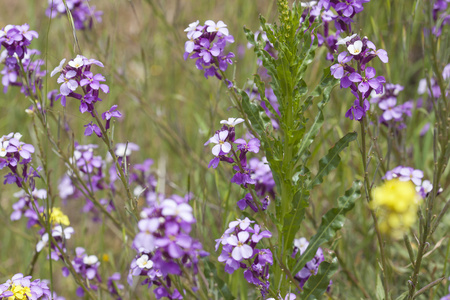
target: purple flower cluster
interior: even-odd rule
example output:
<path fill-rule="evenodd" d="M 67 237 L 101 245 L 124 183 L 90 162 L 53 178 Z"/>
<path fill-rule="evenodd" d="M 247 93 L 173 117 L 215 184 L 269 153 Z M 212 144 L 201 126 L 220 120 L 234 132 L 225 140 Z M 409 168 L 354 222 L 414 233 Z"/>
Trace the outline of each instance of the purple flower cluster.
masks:
<path fill-rule="evenodd" d="M 448 0 L 436 0 L 434 3 L 432 12 L 433 20 L 434 21 L 436 25 L 432 27 L 432 32 L 435 36 L 439 37 L 442 33 L 442 30 L 444 26 L 450 24 L 450 14 L 448 13 L 448 9 L 450 1 Z"/>
<path fill-rule="evenodd" d="M 256 138 L 252 138 L 247 141 L 243 138 L 235 139 L 235 126 L 245 121 L 240 118 L 230 118 L 227 120 L 222 120 L 223 127 L 214 134 L 204 145 L 213 144 L 212 153 L 216 156 L 209 162 L 209 167 L 217 168 L 221 160 L 222 161 L 233 164 L 233 169 L 235 173 L 231 179 L 231 182 L 246 188 L 250 185 L 254 185 L 257 196 L 261 197 L 267 194 L 274 196 L 275 183 L 270 169 L 265 158 L 261 161 L 257 158 L 253 158 L 247 161 L 247 152 L 259 153 L 260 141 Z M 250 192 L 244 198 L 238 201 L 239 208 L 243 210 L 248 206 L 256 212 L 258 211 L 258 207 Z M 261 201 L 263 205 L 261 210 L 265 210 L 270 202 L 268 196 Z"/>
<path fill-rule="evenodd" d="M 79 108 L 81 113 L 89 112 L 94 117 L 96 113 L 95 104 L 102 100 L 99 96 L 100 90 L 105 93 L 109 93 L 109 86 L 101 82 L 107 81 L 101 73 L 96 74 L 92 73 L 91 68 L 93 64 L 101 67 L 105 67 L 101 62 L 94 59 L 89 59 L 78 54 L 77 57 L 64 66 L 66 59 L 63 59 L 57 67 L 51 72 L 51 77 L 60 72 L 57 82 L 61 84 L 60 88 L 60 92 L 55 98 L 56 100 L 61 99 L 61 105 L 66 106 L 67 97 L 73 98 L 81 102 Z M 117 109 L 117 105 L 113 105 L 111 108 L 102 114 L 102 119 L 106 121 L 105 128 L 109 130 L 111 118 L 115 117 L 119 119 L 122 115 Z M 95 133 L 99 138 L 103 135 L 97 124 L 90 122 L 84 126 L 85 128 L 84 136 L 89 136 Z M 79 87 L 81 90 L 81 94 L 76 92 Z"/>
<path fill-rule="evenodd" d="M 19 188 L 23 188 L 23 183 L 27 183 L 31 191 L 35 189 L 34 177 L 39 177 L 38 172 L 40 168 L 36 170 L 31 166 L 32 156 L 35 150 L 33 145 L 24 143 L 19 140 L 23 136 L 19 133 L 11 133 L 0 138 L 0 170 L 7 167 L 12 171 L 5 176 L 4 184 L 11 184 L 15 183 Z M 21 164 L 22 166 L 22 170 L 18 169 Z"/>
<path fill-rule="evenodd" d="M 47 284 L 47 281 L 45 281 L 38 279 L 31 281 L 32 276 L 25 276 L 21 273 L 18 273 L 4 283 L 0 285 L 0 300 L 19 299 L 42 300 L 48 300 L 52 299 L 65 300 L 61 297 L 57 297 L 55 293 L 52 294 L 50 289 Z"/>
<path fill-rule="evenodd" d="M 302 22 L 307 19 L 312 24 L 319 16 L 323 24 L 323 32 L 317 32 L 318 44 L 320 46 L 325 45 L 329 50 L 325 59 L 332 61 L 334 60 L 333 54 L 338 50 L 338 42 L 341 34 L 350 33 L 352 32 L 352 24 L 356 15 L 364 10 L 363 4 L 368 2 L 371 0 L 322 0 L 318 1 L 302 2 L 301 6 L 305 8 L 302 14 Z M 335 33 L 330 32 L 330 23 L 334 22 Z"/>
<path fill-rule="evenodd" d="M 58 247 L 64 252 L 66 254 L 66 241 L 71 238 L 71 235 L 74 234 L 74 229 L 71 227 L 67 227 L 63 228 L 60 224 L 53 227 L 51 232 L 53 237 L 58 245 L 59 247 L 52 243 L 51 246 L 51 250 L 50 259 L 57 261 L 61 258 L 62 259 L 62 255 L 59 251 Z M 49 240 L 49 236 L 47 232 L 43 229 L 40 231 L 42 235 L 41 239 L 36 246 L 36 251 L 39 252 L 46 246 Z"/>
<path fill-rule="evenodd" d="M 85 249 L 81 247 L 77 247 L 75 250 L 76 254 L 75 258 L 71 262 L 76 272 L 84 279 L 89 280 L 89 288 L 95 291 L 99 288 L 98 284 L 102 282 L 102 280 L 99 274 L 98 269 L 100 263 L 95 255 L 88 255 L 85 253 Z M 84 291 L 82 287 L 77 287 L 76 293 L 78 297 L 84 297 Z M 65 266 L 62 269 L 63 276 L 65 277 L 69 276 L 70 272 Z"/>
<path fill-rule="evenodd" d="M 161 202 L 156 202 L 152 205 L 143 209 L 141 213 L 141 219 L 138 224 L 139 232 L 136 236 L 133 242 L 133 247 L 138 253 L 131 263 L 128 279 L 129 284 L 132 285 L 134 276 L 142 276 L 146 279 L 141 283 L 149 288 L 153 285 L 157 286 L 153 291 L 158 299 L 165 297 L 172 299 L 182 299 L 180 292 L 176 289 L 171 293 L 165 288 L 173 286 L 169 275 L 183 276 L 182 265 L 184 270 L 189 270 L 193 274 L 184 274 L 190 276 L 198 274 L 198 261 L 200 257 L 208 256 L 208 253 L 202 250 L 202 246 L 200 242 L 190 237 L 191 226 L 195 221 L 192 211 L 192 207 L 188 203 L 190 197 L 181 197 L 173 194 L 171 197 Z"/>
<path fill-rule="evenodd" d="M 320 263 L 324 261 L 323 249 L 319 248 L 311 261 L 307 262 L 305 266 L 293 277 L 299 281 L 300 288 L 302 288 L 306 282 L 311 276 L 316 275 L 319 267 Z M 296 257 L 299 252 L 300 256 L 304 253 L 307 248 L 309 244 L 306 238 L 294 239 L 294 249 L 292 257 Z M 332 283 L 331 279 L 328 288 L 329 289 Z"/>
<path fill-rule="evenodd" d="M 383 76 L 376 77 L 376 72 L 374 68 L 366 66 L 372 59 L 378 56 L 383 63 L 387 63 L 388 59 L 387 52 L 381 48 L 377 50 L 374 44 L 366 38 L 361 39 L 358 35 L 355 34 L 338 41 L 337 44 L 341 45 L 346 45 L 348 51 L 341 52 L 338 56 L 338 63 L 331 66 L 331 73 L 336 79 L 340 79 L 340 88 L 350 88 L 356 99 L 353 106 L 347 112 L 345 116 L 351 119 L 359 121 L 363 118 L 370 107 L 369 101 L 367 99 L 373 91 L 380 95 L 383 91 L 383 85 L 386 81 Z M 351 65 L 356 65 L 356 69 Z"/>
<path fill-rule="evenodd" d="M 412 181 L 416 187 L 416 190 L 422 198 L 426 198 L 429 193 L 433 190 L 433 184 L 428 180 L 423 180 L 424 174 L 422 170 L 414 169 L 410 167 L 398 166 L 393 169 L 386 172 L 385 176 L 381 179 L 390 180 L 397 177 L 401 181 Z M 442 190 L 440 188 L 438 192 L 439 194 Z"/>
<path fill-rule="evenodd" d="M 30 30 L 27 23 L 22 25 L 6 25 L 0 32 L 0 51 L 2 45 L 5 49 L 0 54 L 0 64 L 4 64 L 4 67 L 0 74 L 2 74 L 2 84 L 4 87 L 3 91 L 6 93 L 9 86 L 16 86 L 21 87 L 21 92 L 27 96 L 36 95 L 36 89 L 42 88 L 42 80 L 46 73 L 40 69 L 45 62 L 41 59 L 34 61 L 30 58 L 41 54 L 38 50 L 27 49 L 33 39 L 38 37 L 38 33 Z M 24 74 L 22 72 L 21 67 L 23 67 Z M 25 74 L 26 78 L 22 78 Z"/>
<path fill-rule="evenodd" d="M 11 221 L 15 221 L 20 220 L 24 215 L 28 220 L 27 224 L 27 228 L 30 228 L 38 224 L 39 224 L 39 217 L 32 204 L 32 199 L 22 190 L 14 194 L 15 197 L 19 198 L 17 202 L 12 205 L 13 211 L 10 217 Z M 32 193 L 37 210 L 40 214 L 44 213 L 44 207 L 40 206 L 38 199 L 47 199 L 47 191 L 43 189 L 37 190 L 36 188 Z"/>
<path fill-rule="evenodd" d="M 65 2 L 73 18 L 75 29 L 79 30 L 83 30 L 89 28 L 91 30 L 93 23 L 94 18 L 99 24 L 102 20 L 103 11 L 96 11 L 94 6 L 89 5 L 88 2 L 90 0 L 48 0 L 49 5 L 46 10 L 46 15 L 51 18 L 60 17 L 67 14 L 66 7 L 64 3 Z"/>
<path fill-rule="evenodd" d="M 230 222 L 228 228 L 224 233 L 221 238 L 216 239 L 216 245 L 215 250 L 217 251 L 221 243 L 222 245 L 222 252 L 218 260 L 225 263 L 225 271 L 230 274 L 241 268 L 245 269 L 244 274 L 245 279 L 250 283 L 259 287 L 263 297 L 267 295 L 270 284 L 269 279 L 269 266 L 273 264 L 273 257 L 270 249 L 261 249 L 257 248 L 258 243 L 264 238 L 269 238 L 273 235 L 268 230 L 262 231 L 258 223 L 252 228 L 251 224 L 255 222 L 247 218 Z"/>
<path fill-rule="evenodd" d="M 204 70 L 204 74 L 207 79 L 210 76 L 215 76 L 219 79 L 223 79 L 218 70 L 225 72 L 224 71 L 233 63 L 232 59 L 235 55 L 231 52 L 227 53 L 224 51 L 227 44 L 234 43 L 234 37 L 228 33 L 227 25 L 224 22 L 220 21 L 216 23 L 213 21 L 209 20 L 203 25 L 199 25 L 199 21 L 191 23 L 185 31 L 189 40 L 185 44 L 185 50 L 184 57 L 185 61 L 189 57 L 192 59 L 196 59 L 196 67 L 200 70 Z"/>
<path fill-rule="evenodd" d="M 408 101 L 402 104 L 397 105 L 397 96 L 404 88 L 403 86 L 396 84 L 387 83 L 384 88 L 383 93 L 377 95 L 375 91 L 372 92 L 370 103 L 374 104 L 378 104 L 378 106 L 383 112 L 379 119 L 379 122 L 387 126 L 393 125 L 400 130 L 406 127 L 404 120 L 404 116 L 411 117 L 412 113 L 413 106 L 414 106 L 412 101 Z"/>

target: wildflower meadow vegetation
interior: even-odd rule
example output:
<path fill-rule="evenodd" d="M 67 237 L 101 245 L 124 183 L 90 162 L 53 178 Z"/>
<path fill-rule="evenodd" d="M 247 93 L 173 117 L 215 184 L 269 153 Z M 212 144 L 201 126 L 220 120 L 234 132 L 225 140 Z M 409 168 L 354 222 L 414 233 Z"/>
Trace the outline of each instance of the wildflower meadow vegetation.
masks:
<path fill-rule="evenodd" d="M 323 0 L 306 2 L 285 0 L 174 1 L 152 0 L 109 1 L 105 0 L 3 0 L 0 12 L 0 63 L 2 91 L 0 98 L 0 173 L 3 181 L 0 191 L 0 300 L 75 299 L 365 299 L 388 300 L 417 299 L 450 299 L 450 194 L 449 190 L 450 126 L 450 0 Z"/>

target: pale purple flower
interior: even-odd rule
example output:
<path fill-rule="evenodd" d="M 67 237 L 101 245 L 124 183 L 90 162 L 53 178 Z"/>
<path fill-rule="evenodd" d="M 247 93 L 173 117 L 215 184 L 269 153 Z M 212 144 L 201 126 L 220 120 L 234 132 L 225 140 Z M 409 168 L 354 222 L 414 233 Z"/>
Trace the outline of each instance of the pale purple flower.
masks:
<path fill-rule="evenodd" d="M 407 181 L 411 180 L 416 186 L 420 186 L 422 181 L 423 175 L 424 177 L 423 171 L 414 169 L 409 167 L 403 167 L 400 171 L 400 175 L 399 180 L 402 181 Z"/>
<path fill-rule="evenodd" d="M 33 148 L 35 147 L 30 144 L 26 144 L 14 138 L 12 138 L 9 142 L 9 144 L 6 150 L 9 153 L 13 153 L 18 152 L 22 158 L 26 159 L 30 158 L 32 153 L 34 153 L 35 149 Z"/>
<path fill-rule="evenodd" d="M 237 148 L 242 151 L 249 152 L 257 153 L 259 152 L 260 144 L 260 140 L 256 138 L 252 138 L 248 143 L 243 139 L 238 139 L 234 141 L 235 144 L 239 144 Z"/>
<path fill-rule="evenodd" d="M 107 80 L 105 78 L 101 73 L 93 75 L 93 73 L 89 71 L 85 71 L 83 74 L 84 78 L 80 81 L 80 86 L 84 86 L 89 85 L 91 89 L 97 90 L 100 88 L 104 93 L 108 93 L 109 91 L 109 87 L 105 84 L 100 84 L 100 82 L 103 82 Z"/>
<path fill-rule="evenodd" d="M 245 230 L 249 227 L 251 223 L 254 223 L 254 221 L 251 221 L 247 216 L 244 220 L 238 219 L 229 223 L 229 229 L 235 229 L 238 225 L 240 229 Z"/>
<path fill-rule="evenodd" d="M 383 114 L 382 116 L 384 120 L 388 121 L 392 119 L 397 119 L 401 117 L 402 113 L 400 107 L 395 107 L 397 101 L 396 98 L 392 97 L 382 101 L 380 101 L 378 105 L 380 109 L 384 110 Z"/>
<path fill-rule="evenodd" d="M 246 244 L 249 238 L 249 233 L 245 231 L 240 231 L 237 236 L 231 236 L 227 239 L 227 243 L 230 245 L 235 246 L 235 247 L 232 252 L 232 258 L 236 260 L 237 261 L 241 261 L 242 259 L 246 259 L 250 258 L 253 254 L 253 249 L 250 245 Z"/>
<path fill-rule="evenodd" d="M 228 26 L 222 21 L 218 21 L 217 23 L 213 22 L 215 21 L 209 20 L 205 22 L 205 25 L 207 25 L 207 32 L 219 32 L 226 36 L 230 33 L 226 27 Z"/>
<path fill-rule="evenodd" d="M 61 74 L 58 79 L 57 82 L 62 84 L 60 87 L 60 93 L 64 96 L 68 96 L 71 92 L 76 90 L 78 86 L 78 82 L 75 80 L 71 78 L 73 78 L 77 75 L 76 71 L 72 70 L 70 70 L 65 74 Z"/>
<path fill-rule="evenodd" d="M 188 223 L 191 223 L 195 222 L 194 218 L 192 214 L 192 208 L 189 204 L 185 203 L 183 203 L 177 204 L 174 200 L 170 199 L 165 199 L 161 204 L 162 208 L 162 212 L 161 212 L 163 216 L 175 216 Z"/>

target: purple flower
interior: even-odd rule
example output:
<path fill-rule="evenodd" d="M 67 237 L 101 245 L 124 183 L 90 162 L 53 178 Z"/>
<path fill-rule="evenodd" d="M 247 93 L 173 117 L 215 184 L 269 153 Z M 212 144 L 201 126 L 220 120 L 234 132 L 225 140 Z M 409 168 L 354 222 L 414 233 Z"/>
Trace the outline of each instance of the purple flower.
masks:
<path fill-rule="evenodd" d="M 89 136 L 93 134 L 91 133 L 95 133 L 98 137 L 102 137 L 102 133 L 99 127 L 95 124 L 92 123 L 94 122 L 91 122 L 86 125 L 83 126 L 86 128 L 84 134 L 85 136 Z"/>
<path fill-rule="evenodd" d="M 77 81 L 73 79 L 77 74 L 75 70 L 70 70 L 65 74 L 61 74 L 58 79 L 57 82 L 62 84 L 60 87 L 60 91 L 61 95 L 66 96 L 68 96 L 71 92 L 75 91 L 78 86 L 78 82 Z"/>
<path fill-rule="evenodd" d="M 366 98 L 364 101 L 364 108 L 359 105 L 359 101 L 360 102 L 357 98 L 354 102 L 354 105 L 349 109 L 345 115 L 345 117 L 349 118 L 351 120 L 356 119 L 354 120 L 360 121 L 365 116 L 365 112 L 369 111 L 370 105 Z"/>
<path fill-rule="evenodd" d="M 234 141 L 234 143 L 239 145 L 237 148 L 242 151 L 249 152 L 257 153 L 259 152 L 260 144 L 260 140 L 256 138 L 252 138 L 248 143 L 243 139 L 238 139 Z"/>
<path fill-rule="evenodd" d="M 384 120 L 388 121 L 392 119 L 398 119 L 402 116 L 402 112 L 400 107 L 395 107 L 397 101 L 396 98 L 391 97 L 383 101 L 380 101 L 378 105 L 380 109 L 384 110 L 383 114 L 382 116 Z"/>
<path fill-rule="evenodd" d="M 230 143 L 226 141 L 228 134 L 229 134 L 227 130 L 225 130 L 218 133 L 217 133 L 212 137 L 211 137 L 207 143 L 211 142 L 212 143 L 217 144 L 212 149 L 212 151 L 213 155 L 217 156 L 222 152 L 226 154 L 230 152 L 232 147 Z"/>
<path fill-rule="evenodd" d="M 18 152 L 22 158 L 26 159 L 30 159 L 31 157 L 31 153 L 34 153 L 35 149 L 34 148 L 31 144 L 26 144 L 14 138 L 9 141 L 9 144 L 6 150 L 9 153 L 14 153 Z"/>
<path fill-rule="evenodd" d="M 106 81 L 105 77 L 101 74 L 92 75 L 94 74 L 90 71 L 86 71 L 82 73 L 84 77 L 80 82 L 80 86 L 84 86 L 89 85 L 91 89 L 97 90 L 100 88 L 104 93 L 108 93 L 109 92 L 109 88 L 108 86 L 104 84 L 100 84 L 100 82 L 102 82 Z"/>
<path fill-rule="evenodd" d="M 245 231 L 240 231 L 237 236 L 230 236 L 227 240 L 227 244 L 231 245 L 236 247 L 232 250 L 232 258 L 236 260 L 237 261 L 241 261 L 242 259 L 246 259 L 250 258 L 253 254 L 253 250 L 251 246 L 246 244 L 246 243 L 249 239 L 249 233 Z"/>
<path fill-rule="evenodd" d="M 402 181 L 407 181 L 411 180 L 416 186 L 420 186 L 422 181 L 423 175 L 424 177 L 423 171 L 419 170 L 415 170 L 412 168 L 407 167 L 403 167 L 400 171 L 400 175 L 399 180 Z"/>
<path fill-rule="evenodd" d="M 118 118 L 122 117 L 122 116 L 121 112 L 117 110 L 118 105 L 113 105 L 109 110 L 103 113 L 102 114 L 102 119 L 105 120 L 106 118 L 106 122 L 105 129 L 109 129 L 110 127 L 110 119 L 114 117 Z"/>

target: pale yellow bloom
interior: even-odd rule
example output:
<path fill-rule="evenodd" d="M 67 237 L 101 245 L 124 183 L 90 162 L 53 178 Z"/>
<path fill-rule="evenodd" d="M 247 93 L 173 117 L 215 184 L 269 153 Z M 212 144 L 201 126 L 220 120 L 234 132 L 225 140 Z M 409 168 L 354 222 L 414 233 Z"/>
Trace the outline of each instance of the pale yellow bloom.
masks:
<path fill-rule="evenodd" d="M 20 300 L 24 299 L 25 300 L 29 298 L 27 296 L 31 297 L 31 292 L 29 287 L 24 287 L 20 285 L 12 285 L 10 289 L 10 290 L 14 295 L 7 298 L 9 300 Z"/>
<path fill-rule="evenodd" d="M 68 216 L 63 213 L 60 208 L 56 207 L 55 207 L 51 210 L 50 217 L 50 222 L 54 224 L 58 224 L 66 226 L 70 226 L 70 222 Z"/>
<path fill-rule="evenodd" d="M 410 181 L 400 181 L 397 179 L 393 179 L 386 182 L 373 190 L 372 195 L 373 200 L 370 204 L 370 207 L 375 210 L 379 220 L 379 227 L 382 232 L 390 235 L 395 238 L 400 238 L 416 221 L 418 208 L 422 200 L 415 190 L 414 184 Z"/>

